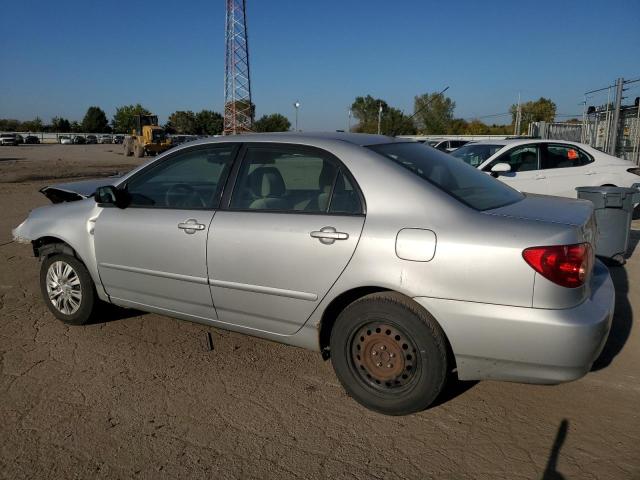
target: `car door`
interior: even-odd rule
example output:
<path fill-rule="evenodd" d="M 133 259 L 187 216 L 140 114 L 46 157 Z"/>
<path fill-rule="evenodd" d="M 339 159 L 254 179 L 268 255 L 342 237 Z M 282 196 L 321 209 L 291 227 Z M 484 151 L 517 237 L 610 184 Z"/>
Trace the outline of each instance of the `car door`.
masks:
<path fill-rule="evenodd" d="M 231 144 L 211 144 L 180 150 L 150 165 L 127 180 L 124 186 L 132 199 L 126 208 L 103 208 L 96 221 L 94 230 L 96 255 L 100 277 L 106 291 L 118 303 L 134 306 L 142 305 L 208 319 L 217 319 L 208 284 L 206 256 L 207 236 L 211 221 L 219 204 L 224 183 L 231 168 L 238 146 Z"/>
<path fill-rule="evenodd" d="M 590 186 L 599 185 L 596 171 L 591 164 L 593 160 L 589 155 L 574 145 L 558 143 L 550 143 L 542 145 L 541 160 L 542 171 L 546 177 L 547 194 L 556 196 L 573 197 L 577 195 L 575 188 L 581 186 Z"/>
<path fill-rule="evenodd" d="M 346 267 L 354 252 L 364 224 L 364 202 L 355 182 L 338 159 L 323 150 L 284 144 L 248 144 L 241 154 L 242 162 L 238 163 L 234 187 L 230 198 L 224 198 L 229 208 L 220 210 L 213 220 L 208 242 L 208 265 L 212 295 L 220 321 L 259 330 L 280 334 L 292 334 L 301 327 Z"/>
<path fill-rule="evenodd" d="M 490 172 L 492 167 L 498 163 L 508 163 L 511 167 L 511 171 L 500 175 L 498 179 L 518 190 L 522 192 L 546 194 L 545 176 L 539 169 L 539 163 L 540 151 L 538 143 L 517 146 L 503 153 L 483 167 L 482 170 Z"/>

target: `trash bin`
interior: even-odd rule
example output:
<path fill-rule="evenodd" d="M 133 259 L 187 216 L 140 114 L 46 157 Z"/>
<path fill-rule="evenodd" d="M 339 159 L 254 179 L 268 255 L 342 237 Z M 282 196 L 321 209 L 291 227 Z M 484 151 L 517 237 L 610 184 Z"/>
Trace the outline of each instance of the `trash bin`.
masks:
<path fill-rule="evenodd" d="M 633 214 L 634 205 L 640 201 L 640 194 L 639 189 L 609 186 L 600 187 L 577 187 L 578 198 L 590 200 L 594 205 L 597 228 L 596 249 L 596 255 L 605 259 L 621 264 L 625 262 L 624 257 L 628 247 L 631 222 Z"/>

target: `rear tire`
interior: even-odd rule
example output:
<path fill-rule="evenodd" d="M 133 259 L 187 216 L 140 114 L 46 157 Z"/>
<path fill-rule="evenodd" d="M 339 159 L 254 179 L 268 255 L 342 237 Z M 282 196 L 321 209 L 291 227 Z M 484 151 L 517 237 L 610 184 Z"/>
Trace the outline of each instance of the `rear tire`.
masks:
<path fill-rule="evenodd" d="M 331 332 L 330 345 L 332 363 L 337 376 L 345 389 L 354 399 L 369 409 L 388 415 L 404 415 L 420 411 L 428 407 L 438 396 L 445 385 L 448 368 L 448 360 L 445 335 L 433 317 L 409 298 L 394 292 L 370 294 L 351 304 L 341 312 Z"/>
<path fill-rule="evenodd" d="M 134 153 L 136 158 L 140 158 L 144 157 L 144 148 L 141 144 L 137 143 L 136 143 L 134 147 Z"/>
<path fill-rule="evenodd" d="M 40 271 L 40 286 L 45 303 L 54 316 L 65 323 L 75 325 L 82 325 L 87 323 L 91 318 L 99 301 L 96 294 L 94 282 L 85 266 L 76 257 L 65 254 L 56 254 L 46 258 L 42 263 Z"/>
<path fill-rule="evenodd" d="M 123 142 L 124 155 L 128 157 L 133 155 L 133 152 L 131 144 L 132 143 L 130 138 L 126 138 Z"/>

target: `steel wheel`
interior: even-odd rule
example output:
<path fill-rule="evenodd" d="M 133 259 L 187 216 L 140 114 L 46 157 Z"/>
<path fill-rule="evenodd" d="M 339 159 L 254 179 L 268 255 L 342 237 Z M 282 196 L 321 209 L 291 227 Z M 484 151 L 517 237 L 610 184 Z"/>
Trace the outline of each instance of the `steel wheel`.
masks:
<path fill-rule="evenodd" d="M 49 299 L 54 307 L 60 312 L 65 315 L 71 315 L 79 310 L 82 300 L 82 292 L 81 283 L 77 273 L 68 263 L 59 260 L 52 263 L 47 270 L 46 281 L 46 288 Z"/>
<path fill-rule="evenodd" d="M 382 322 L 378 323 L 368 323 L 356 331 L 351 340 L 351 359 L 352 367 L 361 381 L 370 386 L 383 391 L 400 391 L 411 387 L 418 374 L 420 363 L 417 358 L 418 351 L 412 339 L 396 326 L 388 323 Z"/>

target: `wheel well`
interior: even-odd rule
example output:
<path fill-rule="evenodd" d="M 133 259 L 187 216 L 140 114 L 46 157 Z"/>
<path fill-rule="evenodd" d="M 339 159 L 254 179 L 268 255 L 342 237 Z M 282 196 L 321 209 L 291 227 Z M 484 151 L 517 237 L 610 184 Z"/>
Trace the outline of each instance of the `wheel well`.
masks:
<path fill-rule="evenodd" d="M 319 335 L 320 349 L 324 358 L 329 359 L 329 347 L 331 331 L 339 315 L 347 306 L 360 298 L 370 294 L 389 290 L 384 288 L 368 286 L 369 287 L 360 287 L 346 291 L 334 298 L 324 311 L 321 319 Z"/>
<path fill-rule="evenodd" d="M 57 253 L 63 253 L 79 258 L 76 254 L 75 250 L 72 247 L 62 240 L 55 237 L 42 237 L 32 242 L 34 256 L 41 258 L 46 258 Z"/>
<path fill-rule="evenodd" d="M 345 292 L 334 298 L 325 310 L 322 316 L 319 334 L 320 348 L 323 359 L 327 360 L 330 356 L 330 350 L 329 350 L 331 331 L 339 315 L 347 306 L 360 298 L 373 293 L 386 292 L 393 292 L 393 290 L 373 286 L 356 288 Z M 443 329 L 444 338 L 451 371 L 457 371 L 457 363 L 449 339 Z M 439 323 L 437 319 L 434 320 Z"/>

